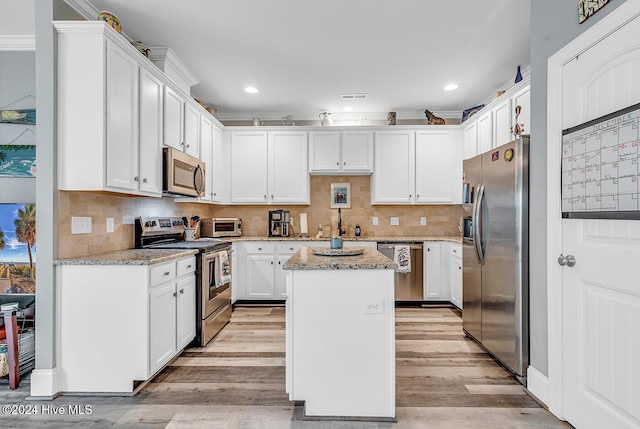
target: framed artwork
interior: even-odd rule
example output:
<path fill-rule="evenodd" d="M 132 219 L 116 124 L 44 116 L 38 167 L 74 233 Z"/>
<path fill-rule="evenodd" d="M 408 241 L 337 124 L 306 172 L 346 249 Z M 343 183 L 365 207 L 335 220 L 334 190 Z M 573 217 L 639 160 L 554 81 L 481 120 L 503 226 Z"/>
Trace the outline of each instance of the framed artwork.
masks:
<path fill-rule="evenodd" d="M 0 177 L 35 177 L 36 173 L 36 145 L 0 145 Z"/>
<path fill-rule="evenodd" d="M 484 104 L 483 104 L 464 110 L 462 114 L 461 123 L 465 122 L 465 121 L 478 112 L 484 108 Z"/>
<path fill-rule="evenodd" d="M 350 183 L 331 183 L 331 208 L 351 208 L 351 200 Z"/>

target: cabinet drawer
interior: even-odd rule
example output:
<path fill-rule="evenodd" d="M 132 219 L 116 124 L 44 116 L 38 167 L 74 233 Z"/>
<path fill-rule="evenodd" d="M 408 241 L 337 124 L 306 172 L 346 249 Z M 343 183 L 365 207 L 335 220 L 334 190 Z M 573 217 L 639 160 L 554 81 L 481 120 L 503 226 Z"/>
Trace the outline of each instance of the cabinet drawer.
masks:
<path fill-rule="evenodd" d="M 266 254 L 275 252 L 275 244 L 267 242 L 248 242 L 244 244 L 246 253 Z"/>
<path fill-rule="evenodd" d="M 150 270 L 150 286 L 154 286 L 176 278 L 176 262 L 170 262 L 162 265 L 152 266 Z"/>
<path fill-rule="evenodd" d="M 461 245 L 456 244 L 452 244 L 450 247 L 450 255 L 453 256 L 458 257 L 462 257 L 462 252 Z"/>
<path fill-rule="evenodd" d="M 301 247 L 309 246 L 309 243 L 305 242 L 281 242 L 276 245 L 277 250 L 278 254 L 293 254 L 298 251 Z"/>
<path fill-rule="evenodd" d="M 196 263 L 195 256 L 180 260 L 176 262 L 177 268 L 177 277 L 194 272 L 196 267 Z"/>

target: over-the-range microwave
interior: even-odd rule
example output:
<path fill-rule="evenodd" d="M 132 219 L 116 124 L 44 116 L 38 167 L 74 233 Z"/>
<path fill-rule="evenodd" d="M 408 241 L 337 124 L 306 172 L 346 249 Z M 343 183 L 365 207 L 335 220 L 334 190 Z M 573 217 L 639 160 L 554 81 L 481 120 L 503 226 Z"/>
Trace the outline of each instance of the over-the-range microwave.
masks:
<path fill-rule="evenodd" d="M 180 151 L 172 148 L 165 147 L 163 150 L 163 194 L 192 196 L 197 197 L 205 195 L 205 163 L 198 159 Z"/>
<path fill-rule="evenodd" d="M 242 236 L 242 222 L 241 218 L 205 218 L 201 220 L 201 237 L 225 237 Z"/>

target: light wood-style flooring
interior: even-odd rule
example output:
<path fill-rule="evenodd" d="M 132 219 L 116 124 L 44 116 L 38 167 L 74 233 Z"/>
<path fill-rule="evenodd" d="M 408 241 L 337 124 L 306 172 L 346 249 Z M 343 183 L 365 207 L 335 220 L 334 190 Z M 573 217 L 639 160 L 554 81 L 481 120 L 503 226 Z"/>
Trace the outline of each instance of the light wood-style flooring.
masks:
<path fill-rule="evenodd" d="M 19 404 L 44 406 L 92 405 L 91 415 L 56 415 L 8 416 L 0 413 L 0 428 L 27 428 L 34 427 L 61 428 L 274 428 L 432 428 L 463 429 L 503 428 L 524 429 L 571 428 L 538 405 L 512 376 L 463 334 L 459 312 L 448 308 L 396 308 L 396 411 L 397 423 L 353 421 L 305 421 L 300 404 L 289 402 L 285 389 L 285 356 L 284 307 L 241 307 L 234 310 L 232 322 L 205 348 L 189 348 L 134 397 L 76 396 L 62 396 L 52 401 L 29 401 L 29 385 L 25 383 L 16 391 L 10 391 L 7 384 L 0 384 L 0 404 Z"/>

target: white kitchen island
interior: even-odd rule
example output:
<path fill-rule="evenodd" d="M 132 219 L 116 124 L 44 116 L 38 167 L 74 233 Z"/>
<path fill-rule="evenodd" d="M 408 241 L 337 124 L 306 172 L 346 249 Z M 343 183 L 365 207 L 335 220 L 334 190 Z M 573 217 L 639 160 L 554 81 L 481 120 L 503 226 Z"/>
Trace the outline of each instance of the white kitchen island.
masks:
<path fill-rule="evenodd" d="M 286 328 L 286 388 L 290 400 L 305 401 L 305 416 L 369 418 L 375 420 L 395 420 L 395 337 L 394 270 L 397 266 L 393 261 L 371 248 L 363 248 L 363 254 L 354 256 L 316 256 L 312 251 L 316 247 L 303 247 L 282 266 L 287 271 Z"/>

